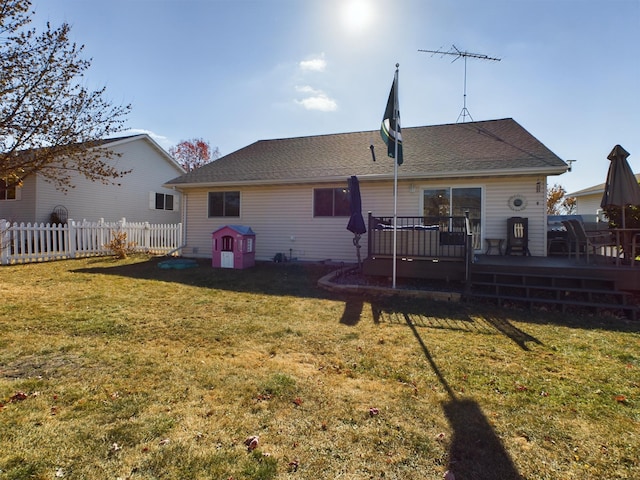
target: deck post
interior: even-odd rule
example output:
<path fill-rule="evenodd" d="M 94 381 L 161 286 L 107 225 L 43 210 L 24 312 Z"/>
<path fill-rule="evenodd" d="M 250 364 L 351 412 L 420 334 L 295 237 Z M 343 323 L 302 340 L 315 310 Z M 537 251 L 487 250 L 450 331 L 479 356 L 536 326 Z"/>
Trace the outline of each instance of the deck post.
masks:
<path fill-rule="evenodd" d="M 367 233 L 368 237 L 367 246 L 368 246 L 367 257 L 370 257 L 372 251 L 375 252 L 375 247 L 373 243 L 374 242 L 372 232 L 372 219 L 373 221 L 372 213 L 370 210 L 368 213 L 368 229 Z"/>
<path fill-rule="evenodd" d="M 473 249 L 473 233 L 471 227 L 469 215 L 469 210 L 465 210 L 465 228 L 466 232 L 465 239 L 465 289 L 468 293 L 471 288 L 471 266 L 474 254 Z"/>

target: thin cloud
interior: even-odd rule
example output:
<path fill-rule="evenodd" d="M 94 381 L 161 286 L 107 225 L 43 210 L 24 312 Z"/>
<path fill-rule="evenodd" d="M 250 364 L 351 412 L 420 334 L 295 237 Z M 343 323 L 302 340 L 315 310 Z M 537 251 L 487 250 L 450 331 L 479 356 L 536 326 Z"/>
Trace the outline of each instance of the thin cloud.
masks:
<path fill-rule="evenodd" d="M 320 90 L 315 89 L 310 86 L 300 86 L 295 88 L 297 91 L 306 95 L 306 97 L 301 100 L 296 100 L 296 103 L 308 110 L 314 110 L 327 112 L 336 111 L 338 107 L 337 103 L 324 92 Z"/>
<path fill-rule="evenodd" d="M 300 61 L 299 66 L 301 70 L 305 71 L 324 72 L 326 68 L 327 63 L 324 57 L 324 53 L 318 57 L 307 60 Z"/>
<path fill-rule="evenodd" d="M 128 129 L 120 133 L 130 134 L 128 135 L 147 134 L 162 147 L 166 150 L 168 150 L 175 144 L 170 139 L 165 136 L 159 135 L 152 131 L 144 129 L 132 129 Z"/>

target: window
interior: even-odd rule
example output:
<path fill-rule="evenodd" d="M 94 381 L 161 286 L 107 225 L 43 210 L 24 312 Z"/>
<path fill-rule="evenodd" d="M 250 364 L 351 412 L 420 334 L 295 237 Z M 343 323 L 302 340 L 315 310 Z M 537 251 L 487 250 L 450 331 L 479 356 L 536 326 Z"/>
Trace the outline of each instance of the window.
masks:
<path fill-rule="evenodd" d="M 4 180 L 0 180 L 0 200 L 17 200 L 16 191 L 16 185 L 10 185 Z"/>
<path fill-rule="evenodd" d="M 155 210 L 174 210 L 174 196 L 170 194 L 155 193 Z"/>
<path fill-rule="evenodd" d="M 349 190 L 345 188 L 322 188 L 320 189 L 314 189 L 314 217 L 350 216 Z"/>
<path fill-rule="evenodd" d="M 228 192 L 209 192 L 208 197 L 208 217 L 240 217 L 240 191 L 230 191 Z"/>

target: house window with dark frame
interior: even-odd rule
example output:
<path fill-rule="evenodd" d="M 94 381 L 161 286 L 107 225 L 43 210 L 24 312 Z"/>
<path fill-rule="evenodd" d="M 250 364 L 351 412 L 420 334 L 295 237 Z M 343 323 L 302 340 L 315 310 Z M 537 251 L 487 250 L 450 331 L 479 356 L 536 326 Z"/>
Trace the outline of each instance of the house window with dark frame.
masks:
<path fill-rule="evenodd" d="M 208 192 L 208 217 L 240 217 L 240 191 L 228 191 L 226 192 Z"/>
<path fill-rule="evenodd" d="M 16 184 L 10 185 L 6 180 L 0 180 L 0 200 L 16 200 Z"/>
<path fill-rule="evenodd" d="M 156 193 L 155 196 L 155 210 L 168 210 L 172 211 L 174 208 L 174 196 L 170 194 Z"/>
<path fill-rule="evenodd" d="M 314 190 L 314 204 L 313 209 L 314 217 L 335 217 L 350 216 L 349 190 L 345 188 L 318 188 Z"/>

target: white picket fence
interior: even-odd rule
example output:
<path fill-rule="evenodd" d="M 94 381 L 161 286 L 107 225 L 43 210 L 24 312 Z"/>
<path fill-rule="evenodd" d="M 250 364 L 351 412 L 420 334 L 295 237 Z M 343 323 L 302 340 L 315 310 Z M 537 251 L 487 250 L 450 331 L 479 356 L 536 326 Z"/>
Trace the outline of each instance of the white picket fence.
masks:
<path fill-rule="evenodd" d="M 79 222 L 69 219 L 66 224 L 11 223 L 5 220 L 0 220 L 0 263 L 3 265 L 95 256 L 104 256 L 114 253 L 107 247 L 115 233 L 125 232 L 127 242 L 132 244 L 134 251 L 152 254 L 172 254 L 178 252 L 182 245 L 182 224 L 150 224 L 146 222 L 128 223 L 125 218 L 118 222 L 108 223 L 103 221 L 95 222 L 83 221 Z"/>

